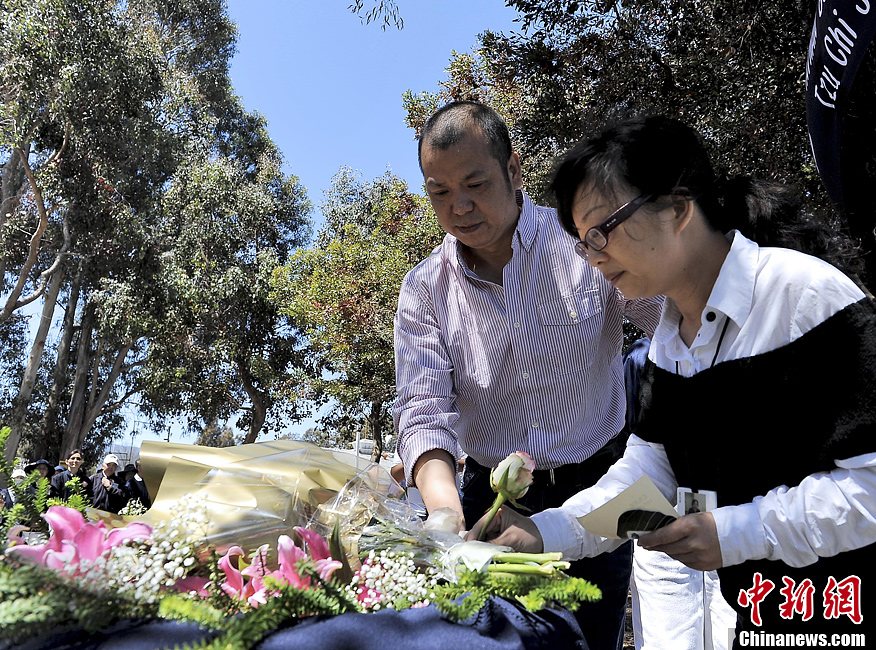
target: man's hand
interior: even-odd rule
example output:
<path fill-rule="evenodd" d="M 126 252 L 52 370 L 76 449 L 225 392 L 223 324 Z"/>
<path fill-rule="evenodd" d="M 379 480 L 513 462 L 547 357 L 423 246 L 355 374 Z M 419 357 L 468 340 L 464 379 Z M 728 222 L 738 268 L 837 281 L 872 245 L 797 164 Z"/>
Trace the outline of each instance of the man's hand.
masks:
<path fill-rule="evenodd" d="M 638 541 L 639 545 L 648 550 L 663 552 L 691 568 L 703 571 L 714 570 L 723 567 L 720 545 L 715 522 L 711 512 L 686 515 L 679 518 L 674 522 L 655 531 L 641 536 Z"/>
<path fill-rule="evenodd" d="M 461 513 L 451 508 L 440 508 L 429 513 L 428 517 L 424 524 L 424 528 L 428 530 L 457 534 L 464 530 L 465 526 L 465 522 Z"/>
<path fill-rule="evenodd" d="M 110 480 L 104 475 L 101 479 L 102 484 L 105 488 L 109 488 L 112 484 Z"/>
<path fill-rule="evenodd" d="M 465 528 L 465 523 L 457 485 L 456 464 L 454 459 L 448 452 L 436 449 L 425 453 L 418 458 L 413 469 L 414 484 L 419 491 L 428 512 L 432 513 L 437 511 L 451 510 L 458 515 L 457 524 L 458 528 L 454 532 L 462 532 Z"/>
<path fill-rule="evenodd" d="M 543 540 L 536 526 L 529 517 L 526 517 L 507 507 L 501 507 L 487 529 L 484 540 L 499 545 L 512 547 L 516 551 L 520 552 L 537 553 L 543 552 Z M 477 540 L 480 530 L 484 525 L 485 517 L 481 517 L 466 536 L 466 540 Z"/>

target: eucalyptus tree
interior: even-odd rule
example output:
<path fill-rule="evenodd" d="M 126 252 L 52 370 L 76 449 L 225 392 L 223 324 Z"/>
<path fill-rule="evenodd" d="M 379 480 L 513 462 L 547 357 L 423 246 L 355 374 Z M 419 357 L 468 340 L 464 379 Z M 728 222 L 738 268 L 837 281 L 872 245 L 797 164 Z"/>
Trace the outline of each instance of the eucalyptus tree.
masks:
<path fill-rule="evenodd" d="M 198 187 L 210 193 L 212 215 L 235 222 L 242 192 L 249 192 L 252 209 L 268 206 L 267 221 L 274 217 L 283 223 L 264 225 L 248 238 L 234 238 L 235 254 L 251 267 L 307 237 L 302 215 L 307 203 L 295 180 L 279 173 L 280 159 L 266 135 L 262 118 L 244 112 L 231 87 L 227 69 L 237 34 L 221 0 L 133 0 L 121 1 L 5 0 L 0 5 L 0 163 L 3 169 L 0 244 L 3 283 L 0 304 L 0 336 L 29 304 L 39 308 L 40 321 L 9 420 L 14 430 L 5 453 L 13 454 L 22 435 L 30 435 L 35 445 L 59 450 L 88 444 L 90 435 L 120 422 L 119 409 L 132 403 L 157 418 L 191 408 L 212 415 L 204 402 L 159 394 L 152 352 L 175 348 L 167 340 L 215 336 L 216 313 L 191 304 L 187 313 L 200 317 L 172 320 L 181 246 L 193 246 L 194 237 L 180 237 L 179 213 L 195 214 L 203 197 L 179 189 Z M 219 283 L 229 266 L 225 260 L 198 276 L 205 287 Z M 42 363 L 50 386 L 36 410 L 34 386 Z M 237 313 L 239 339 L 251 335 Z M 210 292 L 188 296 L 194 300 L 213 300 Z M 58 340 L 46 346 L 55 322 Z M 245 311 L 250 303 L 239 297 L 236 306 Z M 214 182 L 199 182 L 215 168 Z M 205 345 L 228 347 L 211 339 Z M 64 313 L 55 321 L 57 304 Z"/>
<path fill-rule="evenodd" d="M 350 441 L 359 429 L 375 441 L 374 456 L 382 454 L 386 434 L 392 431 L 389 409 L 394 398 L 393 320 L 402 277 L 440 242 L 442 234 L 425 198 L 410 192 L 404 182 L 388 173 L 374 181 L 363 182 L 347 169 L 342 169 L 335 178 L 322 209 L 326 221 L 312 248 L 295 252 L 285 267 L 274 272 L 274 297 L 280 309 L 298 323 L 307 340 L 307 353 L 314 375 L 298 399 L 331 406 L 321 422 L 324 428 L 343 433 L 343 438 Z"/>
<path fill-rule="evenodd" d="M 3 158 L 2 205 L 0 212 L 0 248 L 3 289 L 0 304 L 0 322 L 7 322 L 29 304 L 39 305 L 39 322 L 10 419 L 13 428 L 6 454 L 11 456 L 21 436 L 56 304 L 73 267 L 84 267 L 83 277 L 97 278 L 115 249 L 114 231 L 141 207 L 138 202 L 158 180 L 145 171 L 160 150 L 149 135 L 161 129 L 149 109 L 160 96 L 160 70 L 155 50 L 140 30 L 134 30 L 121 9 L 107 11 L 107 2 L 70 3 L 50 0 L 26 2 L 11 0 L 0 7 L 0 100 L 0 154 Z"/>
<path fill-rule="evenodd" d="M 296 326 L 269 298 L 269 282 L 274 269 L 298 246 L 306 241 L 308 201 L 296 178 L 282 176 L 279 156 L 267 140 L 263 140 L 264 150 L 250 168 L 228 158 L 204 159 L 176 177 L 164 198 L 161 238 L 174 244 L 161 255 L 160 283 L 166 291 L 159 321 L 154 324 L 162 334 L 151 341 L 150 356 L 140 376 L 146 413 L 159 416 L 170 414 L 187 416 L 193 431 L 210 422 L 238 416 L 237 425 L 246 431 L 243 442 L 254 442 L 265 426 L 276 431 L 299 415 L 288 397 L 295 370 L 305 364 Z"/>

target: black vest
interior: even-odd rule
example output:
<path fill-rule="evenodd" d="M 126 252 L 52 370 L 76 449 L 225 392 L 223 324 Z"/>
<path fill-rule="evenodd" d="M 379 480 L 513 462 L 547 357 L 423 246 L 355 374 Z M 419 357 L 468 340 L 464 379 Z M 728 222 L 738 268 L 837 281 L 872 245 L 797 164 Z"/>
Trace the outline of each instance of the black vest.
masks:
<path fill-rule="evenodd" d="M 744 504 L 778 486 L 797 486 L 806 476 L 835 469 L 834 460 L 876 451 L 876 302 L 865 299 L 846 308 L 790 344 L 761 355 L 723 362 L 688 378 L 659 369 L 650 361 L 644 369 L 639 400 L 640 420 L 636 433 L 643 439 L 663 444 L 679 486 L 717 491 L 718 507 Z M 871 621 L 876 628 L 876 607 L 869 607 L 869 589 L 876 595 L 876 584 L 869 580 L 876 544 L 820 560 L 812 565 L 795 569 L 782 562 L 757 560 L 718 570 L 725 599 L 739 611 L 745 629 L 809 632 L 821 630 L 863 633 Z M 826 621 L 823 616 L 823 591 L 830 576 L 840 581 L 854 574 L 861 578 L 863 625 L 853 625 L 847 616 Z M 815 586 L 813 619 L 803 624 L 799 615 L 788 621 L 779 616 L 783 575 L 794 580 L 797 586 L 808 577 Z M 776 586 L 760 607 L 764 627 L 754 628 L 750 622 L 750 609 L 737 605 L 740 590 L 752 589 L 755 571 L 774 582 Z"/>

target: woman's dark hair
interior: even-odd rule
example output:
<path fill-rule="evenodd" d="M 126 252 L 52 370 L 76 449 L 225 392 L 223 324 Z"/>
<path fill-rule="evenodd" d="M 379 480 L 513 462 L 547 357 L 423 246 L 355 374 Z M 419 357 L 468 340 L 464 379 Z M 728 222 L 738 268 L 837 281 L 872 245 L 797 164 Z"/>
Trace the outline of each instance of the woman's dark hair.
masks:
<path fill-rule="evenodd" d="M 572 217 L 572 208 L 579 189 L 585 185 L 604 195 L 612 196 L 622 189 L 655 196 L 679 195 L 695 199 L 710 227 L 725 233 L 734 229 L 763 246 L 779 246 L 796 249 L 825 259 L 850 275 L 856 275 L 862 268 L 856 245 L 829 219 L 802 214 L 800 193 L 790 186 L 740 176 L 727 180 L 718 177 L 702 140 L 695 130 L 679 120 L 663 116 L 648 116 L 630 119 L 613 125 L 575 145 L 560 161 L 555 171 L 551 186 L 555 195 L 559 218 L 565 230 L 577 238 L 577 232 Z"/>

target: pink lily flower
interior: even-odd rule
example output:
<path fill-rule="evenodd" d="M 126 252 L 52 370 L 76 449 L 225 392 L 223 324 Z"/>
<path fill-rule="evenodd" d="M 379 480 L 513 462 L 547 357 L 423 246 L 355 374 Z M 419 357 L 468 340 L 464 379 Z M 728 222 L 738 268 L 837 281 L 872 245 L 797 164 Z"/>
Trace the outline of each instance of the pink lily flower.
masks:
<path fill-rule="evenodd" d="M 252 593 L 247 599 L 249 603 L 252 607 L 256 607 L 267 602 L 267 594 L 268 590 L 264 582 L 264 577 L 271 574 L 267 569 L 265 562 L 269 546 L 266 543 L 257 549 L 252 557 L 252 563 L 247 567 L 241 571 L 242 575 L 250 577 L 250 581 L 248 586 L 252 589 Z"/>
<path fill-rule="evenodd" d="M 270 570 L 266 564 L 268 545 L 262 545 L 252 555 L 252 563 L 247 566 L 243 561 L 244 551 L 238 546 L 231 547 L 218 563 L 225 574 L 227 580 L 219 587 L 227 594 L 236 600 L 244 600 L 253 608 L 266 603 L 269 596 L 275 595 L 275 591 L 265 585 L 265 578 L 269 577 L 292 586 L 297 589 L 309 589 L 312 584 L 311 577 L 300 573 L 297 566 L 302 560 L 312 559 L 322 580 L 328 580 L 336 570 L 342 566 L 340 562 L 333 560 L 329 554 L 329 549 L 325 540 L 316 533 L 301 527 L 293 529 L 309 548 L 307 553 L 294 543 L 293 538 L 282 534 L 278 539 L 278 569 Z M 243 564 L 242 570 L 237 568 Z"/>
<path fill-rule="evenodd" d="M 286 535 L 281 535 L 278 539 L 278 552 L 279 570 L 272 575 L 299 589 L 306 589 L 310 587 L 311 583 L 310 578 L 299 574 L 296 567 L 297 563 L 307 558 L 305 552 L 295 545 L 292 539 Z"/>
<path fill-rule="evenodd" d="M 13 525 L 7 533 L 7 546 L 10 547 L 18 545 L 23 545 L 24 541 L 20 534 L 31 529 L 27 526 L 21 525 Z"/>
<path fill-rule="evenodd" d="M 331 558 L 329 548 L 327 542 L 316 532 L 299 526 L 294 528 L 294 532 L 300 536 L 304 542 L 310 557 L 314 560 L 317 571 L 321 579 L 326 581 L 330 579 L 334 572 L 342 567 L 342 563 Z"/>
<path fill-rule="evenodd" d="M 227 580 L 219 586 L 226 594 L 235 599 L 244 600 L 249 598 L 252 594 L 251 585 L 245 583 L 244 579 L 238 567 L 242 562 L 241 558 L 245 555 L 242 548 L 238 546 L 232 546 L 219 561 L 219 566 L 225 574 Z"/>
<path fill-rule="evenodd" d="M 47 542 L 39 545 L 18 545 L 10 547 L 7 551 L 26 560 L 71 576 L 78 576 L 81 561 L 92 562 L 106 553 L 112 548 L 127 540 L 148 539 L 153 532 L 150 526 L 140 523 L 133 523 L 123 528 L 111 530 L 108 534 L 104 522 L 87 522 L 80 512 L 71 508 L 60 506 L 51 506 L 42 517 L 50 524 L 51 534 Z"/>
<path fill-rule="evenodd" d="M 50 536 L 47 545 L 51 550 L 60 551 L 63 541 L 73 539 L 86 523 L 84 518 L 80 512 L 75 509 L 57 506 L 52 506 L 41 516 L 47 521 L 50 526 L 52 534 Z M 99 526 L 103 527 L 102 521 Z"/>
<path fill-rule="evenodd" d="M 118 546 L 129 540 L 148 539 L 152 534 L 152 528 L 146 524 L 141 522 L 133 522 L 123 527 L 110 530 L 106 538 L 106 548 L 112 548 Z"/>
<path fill-rule="evenodd" d="M 296 534 L 300 536 L 304 543 L 310 557 L 315 560 L 330 558 L 330 552 L 327 542 L 316 532 L 297 525 L 293 530 Z"/>

